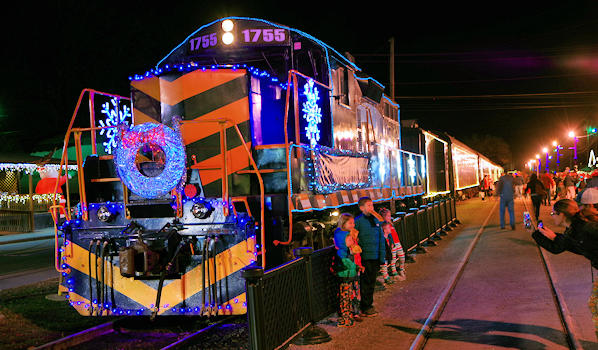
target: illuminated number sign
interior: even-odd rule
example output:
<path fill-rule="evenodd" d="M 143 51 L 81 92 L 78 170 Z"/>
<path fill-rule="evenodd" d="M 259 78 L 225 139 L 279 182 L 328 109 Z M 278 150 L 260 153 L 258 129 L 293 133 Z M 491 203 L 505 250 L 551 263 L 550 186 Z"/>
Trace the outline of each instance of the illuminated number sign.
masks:
<path fill-rule="evenodd" d="M 194 38 L 190 39 L 189 44 L 190 42 L 190 50 L 192 51 L 196 51 L 201 49 L 205 49 L 216 46 L 218 43 L 218 38 L 217 33 L 211 33 Z"/>
<path fill-rule="evenodd" d="M 265 27 L 255 23 L 245 23 L 239 22 L 231 32 L 232 36 L 232 42 L 223 42 L 223 36 L 225 33 L 223 30 L 214 28 L 215 32 L 202 34 L 188 40 L 188 53 L 195 53 L 214 48 L 235 47 L 260 46 L 289 46 L 291 41 L 289 30 L 280 28 L 266 26 Z"/>
<path fill-rule="evenodd" d="M 286 29 L 276 28 L 259 28 L 255 29 L 246 29 L 241 31 L 242 35 L 240 39 L 244 44 L 248 44 L 252 45 L 254 44 L 261 45 L 282 44 L 286 45 L 289 41 L 289 34 Z"/>

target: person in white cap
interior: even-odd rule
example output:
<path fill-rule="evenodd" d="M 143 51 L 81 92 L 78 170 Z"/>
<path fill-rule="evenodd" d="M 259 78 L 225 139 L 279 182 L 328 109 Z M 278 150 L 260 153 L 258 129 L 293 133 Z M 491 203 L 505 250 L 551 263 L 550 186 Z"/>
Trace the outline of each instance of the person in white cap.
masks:
<path fill-rule="evenodd" d="M 585 189 L 581 194 L 579 202 L 580 202 L 581 212 L 582 216 L 588 220 L 594 222 L 598 222 L 598 188 L 591 187 Z"/>

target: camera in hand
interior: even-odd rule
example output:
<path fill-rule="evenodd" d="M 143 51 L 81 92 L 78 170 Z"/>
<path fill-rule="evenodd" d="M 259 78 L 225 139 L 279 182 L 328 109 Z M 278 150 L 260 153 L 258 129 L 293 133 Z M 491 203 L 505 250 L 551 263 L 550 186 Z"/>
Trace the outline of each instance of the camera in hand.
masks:
<path fill-rule="evenodd" d="M 532 224 L 531 217 L 529 213 L 530 212 L 525 211 L 523 214 L 524 218 L 524 228 L 528 230 L 532 228 Z"/>

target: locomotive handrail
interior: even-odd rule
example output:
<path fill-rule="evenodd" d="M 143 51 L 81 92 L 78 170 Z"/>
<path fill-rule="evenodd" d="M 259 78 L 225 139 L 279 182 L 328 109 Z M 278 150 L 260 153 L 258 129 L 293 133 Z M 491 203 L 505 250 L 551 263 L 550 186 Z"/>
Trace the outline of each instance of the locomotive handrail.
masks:
<path fill-rule="evenodd" d="M 288 121 L 290 93 L 290 89 L 287 88 L 285 105 L 284 126 L 285 146 L 287 177 L 287 204 L 289 209 L 288 212 L 289 236 L 288 240 L 283 242 L 276 240 L 272 241 L 274 245 L 282 244 L 283 245 L 289 245 L 292 240 L 293 219 L 292 206 L 292 185 L 290 175 L 290 165 L 289 161 L 290 155 L 290 144 L 288 134 Z M 331 90 L 330 86 L 324 84 L 310 77 L 295 70 L 289 70 L 287 84 L 288 87 L 293 86 L 293 96 L 295 111 L 295 140 L 296 144 L 300 145 L 300 141 L 298 121 L 299 109 L 298 103 L 297 82 L 297 75 L 301 76 L 307 79 L 312 79 L 317 84 L 329 90 Z"/>
<path fill-rule="evenodd" d="M 222 123 L 224 124 L 229 123 L 233 125 L 238 136 L 246 152 L 250 162 L 255 171 L 259 183 L 260 189 L 260 235 L 261 247 L 260 245 L 262 260 L 262 266 L 265 270 L 266 263 L 265 248 L 265 228 L 264 224 L 265 218 L 264 209 L 265 207 L 264 202 L 265 192 L 263 180 L 257 165 L 254 160 L 251 151 L 244 138 L 237 124 L 234 120 L 227 118 L 221 117 L 216 119 L 204 118 L 206 119 L 201 118 L 192 120 L 186 120 L 182 121 L 183 124 L 190 123 Z M 224 170 L 226 170 L 226 146 L 223 153 L 224 155 Z M 228 177 L 226 173 L 222 181 Z M 228 193 L 228 187 L 226 191 Z M 225 194 L 223 191 L 223 197 Z M 224 139 L 225 143 L 226 139 Z M 221 146 L 222 148 L 222 141 Z"/>
<path fill-rule="evenodd" d="M 106 96 L 116 97 L 121 99 L 130 100 L 130 98 L 114 94 L 106 93 L 92 89 L 86 88 L 81 91 L 74 110 L 70 120 L 64 140 L 62 154 L 60 164 L 58 168 L 58 179 L 60 179 L 63 166 L 66 168 L 68 164 L 68 146 L 70 135 L 73 130 L 73 125 L 78 113 L 83 97 L 86 93 L 90 94 L 89 100 L 90 112 L 90 121 L 92 121 L 94 112 L 93 107 L 93 98 L 94 94 L 100 94 Z M 58 229 L 57 222 L 58 218 L 55 212 L 55 210 L 62 207 L 56 203 L 56 198 L 53 197 L 50 211 L 54 221 L 55 241 L 55 268 L 60 274 L 65 272 L 69 269 L 62 269 L 58 263 L 59 259 L 58 240 Z M 70 194 L 68 180 L 66 183 L 66 197 L 65 218 L 69 221 L 71 217 L 70 212 Z M 54 189 L 54 193 L 57 193 L 59 185 L 59 181 L 56 181 Z"/>

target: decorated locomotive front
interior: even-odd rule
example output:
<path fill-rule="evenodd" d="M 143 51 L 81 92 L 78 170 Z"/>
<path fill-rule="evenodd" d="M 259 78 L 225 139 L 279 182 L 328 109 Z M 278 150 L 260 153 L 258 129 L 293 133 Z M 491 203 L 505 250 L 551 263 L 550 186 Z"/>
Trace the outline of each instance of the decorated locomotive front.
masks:
<path fill-rule="evenodd" d="M 331 245 L 331 234 L 340 207 L 354 208 L 360 197 L 367 196 L 380 203 L 424 195 L 426 163 L 423 155 L 401 149 L 398 105 L 383 94 L 384 87 L 363 73 L 352 61 L 319 40 L 298 30 L 259 19 L 232 17 L 210 23 L 196 30 L 147 73 L 130 76 L 130 98 L 85 89 L 82 95 L 89 94 L 90 127 L 69 127 L 65 145 L 74 137 L 79 171 L 79 190 L 66 200 L 65 217 L 59 228 L 64 238 L 57 266 L 63 277 L 61 287 L 81 315 L 222 315 L 246 313 L 245 284 L 241 269 L 255 264 L 267 269 L 277 267 L 292 258 L 292 248 L 302 246 L 321 248 Z M 94 105 L 103 107 L 97 114 Z"/>

